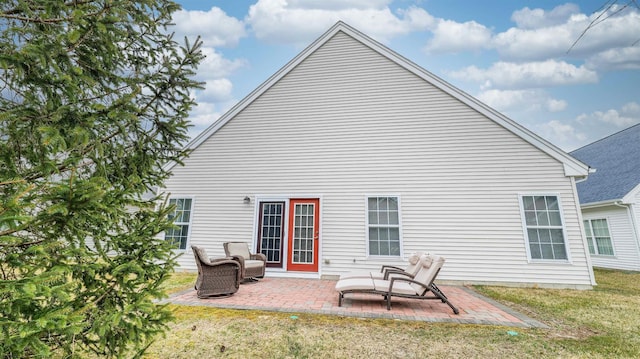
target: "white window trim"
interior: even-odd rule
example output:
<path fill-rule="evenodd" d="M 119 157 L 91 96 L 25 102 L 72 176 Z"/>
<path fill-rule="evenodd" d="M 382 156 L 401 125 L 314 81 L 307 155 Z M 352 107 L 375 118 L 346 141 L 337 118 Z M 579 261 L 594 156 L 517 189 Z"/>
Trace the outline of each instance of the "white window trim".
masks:
<path fill-rule="evenodd" d="M 606 222 L 608 232 L 611 245 L 613 251 L 613 255 L 596 253 L 594 254 L 588 253 L 592 256 L 607 258 L 616 258 L 616 253 L 617 253 L 611 230 L 609 217 L 590 217 L 588 218 L 583 218 L 583 222 L 588 221 L 591 228 L 592 238 L 589 238 L 585 228 L 585 236 L 587 241 L 591 241 L 592 245 L 594 246 L 594 250 L 597 251 L 597 245 L 595 242 L 595 238 L 592 226 L 590 221 L 597 220 L 605 220 Z M 588 246 L 586 251 L 589 251 Z"/>
<path fill-rule="evenodd" d="M 562 203 L 561 195 L 559 193 L 547 192 L 527 192 L 527 193 L 518 193 L 518 201 L 520 209 L 522 227 L 523 233 L 524 243 L 528 261 L 530 263 L 568 264 L 572 263 L 571 251 L 569 246 L 566 228 L 566 222 L 564 216 L 564 207 Z M 531 196 L 554 196 L 557 198 L 559 211 L 562 224 L 562 230 L 563 238 L 567 259 L 542 259 L 532 258 L 531 253 L 525 214 L 524 208 L 523 197 L 528 197 Z"/>
<path fill-rule="evenodd" d="M 180 248 L 176 248 L 173 250 L 180 252 L 186 252 L 190 247 L 191 236 L 193 224 L 193 219 L 195 204 L 195 196 L 191 195 L 179 196 L 181 195 L 172 195 L 167 198 L 167 205 L 171 199 L 176 199 L 174 200 L 183 199 L 191 199 L 191 206 L 189 219 L 188 226 L 188 231 L 184 249 Z M 177 222 L 179 223 L 174 222 L 174 224 L 184 224 L 187 222 Z M 166 233 L 163 233 L 163 237 L 166 241 Z"/>
<path fill-rule="evenodd" d="M 365 255 L 367 259 L 392 259 L 403 258 L 403 252 L 404 254 L 403 245 L 403 235 L 402 212 L 402 205 L 401 196 L 398 194 L 365 194 L 364 199 L 364 205 L 365 227 Z M 370 241 L 369 236 L 369 230 L 368 201 L 370 197 L 393 197 L 397 198 L 398 204 L 398 217 L 399 239 L 399 248 L 400 254 L 397 256 L 391 255 L 387 256 L 383 255 L 370 255 L 369 245 Z"/>

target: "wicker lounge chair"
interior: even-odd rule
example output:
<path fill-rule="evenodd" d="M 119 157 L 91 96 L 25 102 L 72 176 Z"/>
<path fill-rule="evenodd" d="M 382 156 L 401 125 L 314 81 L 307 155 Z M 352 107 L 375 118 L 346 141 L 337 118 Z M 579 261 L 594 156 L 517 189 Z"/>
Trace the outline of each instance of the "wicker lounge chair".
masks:
<path fill-rule="evenodd" d="M 432 255 L 423 255 L 420 259 L 421 268 L 413 279 L 404 277 L 393 277 L 389 280 L 366 278 L 347 278 L 340 280 L 336 283 L 336 289 L 339 293 L 339 306 L 341 306 L 345 295 L 351 293 L 367 293 L 381 295 L 384 297 L 387 303 L 387 310 L 391 310 L 391 297 L 401 297 L 415 299 L 435 299 L 440 300 L 451 308 L 455 314 L 459 314 L 459 310 L 453 305 L 439 288 L 433 283 L 442 266 L 445 261 L 443 257 Z"/>
<path fill-rule="evenodd" d="M 419 263 L 421 257 L 425 252 L 416 252 L 408 257 L 408 264 L 406 268 L 396 267 L 398 266 L 382 265 L 379 271 L 361 272 L 350 272 L 341 275 L 339 279 L 356 278 L 389 279 L 396 276 L 402 276 L 412 278 L 417 274 L 421 266 Z"/>
<path fill-rule="evenodd" d="M 203 247 L 191 246 L 194 254 L 198 270 L 198 274 L 195 286 L 198 298 L 222 297 L 229 296 L 237 292 L 241 280 L 240 275 L 240 266 L 239 262 L 231 258 L 211 259 L 207 257 L 206 252 Z"/>
<path fill-rule="evenodd" d="M 241 279 L 244 281 L 254 281 L 258 278 L 263 278 L 265 274 L 266 262 L 266 257 L 263 253 L 251 254 L 247 243 L 243 242 L 227 242 L 223 244 L 226 256 L 236 259 L 240 263 L 241 269 Z"/>

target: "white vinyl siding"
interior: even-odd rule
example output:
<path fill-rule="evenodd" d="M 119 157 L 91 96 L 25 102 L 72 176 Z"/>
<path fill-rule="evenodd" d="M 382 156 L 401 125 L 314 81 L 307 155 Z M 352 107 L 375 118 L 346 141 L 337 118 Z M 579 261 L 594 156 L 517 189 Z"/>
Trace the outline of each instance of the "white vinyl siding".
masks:
<path fill-rule="evenodd" d="M 370 256 L 394 256 L 399 257 L 401 254 L 401 239 L 399 207 L 399 201 L 397 197 L 391 196 L 376 196 L 367 198 L 367 224 L 368 252 Z"/>
<path fill-rule="evenodd" d="M 588 220 L 606 218 L 614 252 L 614 256 L 604 255 L 592 255 L 591 259 L 593 266 L 598 267 L 615 269 L 640 271 L 640 253 L 636 231 L 633 227 L 635 222 L 631 217 L 634 205 L 630 210 L 624 207 L 612 205 L 585 209 L 583 211 L 583 219 Z"/>
<path fill-rule="evenodd" d="M 272 198 L 299 198 L 322 197 L 320 232 L 320 276 L 336 276 L 348 271 L 373 270 L 391 262 L 399 265 L 412 252 L 420 250 L 446 256 L 447 263 L 438 277 L 441 281 L 591 285 L 573 180 L 565 176 L 562 164 L 491 120 L 343 33 L 338 33 L 228 122 L 184 160 L 185 166 L 173 167 L 173 177 L 166 181 L 167 192 L 198 194 L 197 210 L 193 215 L 192 243 L 203 245 L 211 256 L 224 255 L 222 241 L 251 241 L 257 231 L 257 206 L 243 203 L 244 196 Z M 533 264 L 528 261 L 518 199 L 518 193 L 554 192 L 562 200 L 568 249 L 571 253 L 571 265 L 557 263 Z M 401 198 L 402 254 L 394 259 L 368 256 L 366 204 L 367 194 L 393 194 Z M 192 255 L 178 258 L 182 268 L 195 269 Z"/>
<path fill-rule="evenodd" d="M 596 255 L 605 255 L 614 256 L 614 251 L 607 220 L 605 219 L 592 219 L 590 220 L 585 220 L 584 223 L 585 231 L 590 253 Z"/>
<path fill-rule="evenodd" d="M 187 249 L 187 244 L 191 227 L 192 198 L 171 198 L 168 203 L 176 207 L 173 212 L 169 214 L 169 219 L 174 221 L 173 222 L 174 227 L 165 231 L 165 240 L 172 241 L 178 249 L 183 250 Z"/>

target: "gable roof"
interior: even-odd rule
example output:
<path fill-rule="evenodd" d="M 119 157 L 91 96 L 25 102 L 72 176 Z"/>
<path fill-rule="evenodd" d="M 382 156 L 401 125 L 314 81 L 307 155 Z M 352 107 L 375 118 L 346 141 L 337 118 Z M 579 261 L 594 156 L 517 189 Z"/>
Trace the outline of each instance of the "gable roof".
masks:
<path fill-rule="evenodd" d="M 555 146 L 514 121 L 426 70 L 409 60 L 343 22 L 339 21 L 326 32 L 263 83 L 197 136 L 187 145 L 188 149 L 194 150 L 243 110 L 302 62 L 340 31 L 358 41 L 412 73 L 477 111 L 563 164 L 565 175 L 569 176 L 586 177 L 589 172 L 589 167 Z M 169 169 L 176 164 L 172 163 L 167 165 Z"/>
<path fill-rule="evenodd" d="M 591 203 L 621 201 L 640 184 L 640 123 L 619 132 L 594 142 L 572 152 L 571 155 L 597 169 L 596 173 L 590 174 L 588 180 L 576 184 L 582 205 Z"/>

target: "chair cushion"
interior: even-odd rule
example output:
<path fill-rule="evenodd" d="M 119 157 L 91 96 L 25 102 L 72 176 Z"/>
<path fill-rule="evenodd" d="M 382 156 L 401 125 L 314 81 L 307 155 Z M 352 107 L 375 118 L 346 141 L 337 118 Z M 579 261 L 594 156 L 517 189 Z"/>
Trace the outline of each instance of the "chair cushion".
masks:
<path fill-rule="evenodd" d="M 197 257 L 200 261 L 202 263 L 209 264 L 210 262 L 209 257 L 208 259 L 206 251 L 203 247 L 197 246 L 192 246 L 193 251 L 196 253 Z"/>
<path fill-rule="evenodd" d="M 375 289 L 373 281 L 371 278 L 348 278 L 337 281 L 335 289 L 338 291 L 357 290 L 373 290 Z"/>
<path fill-rule="evenodd" d="M 230 256 L 241 256 L 246 260 L 250 258 L 250 254 L 247 243 L 241 242 L 231 242 L 227 244 L 227 248 Z"/>
<path fill-rule="evenodd" d="M 264 262 L 260 260 L 245 260 L 244 262 L 245 268 L 260 268 L 264 266 Z"/>
<path fill-rule="evenodd" d="M 422 266 L 414 278 L 415 281 L 422 283 L 426 286 L 430 285 L 433 281 L 438 273 L 444 262 L 444 257 L 436 255 L 422 255 L 421 260 Z M 425 288 L 417 284 L 412 284 L 412 285 L 416 292 L 422 292 Z"/>
<path fill-rule="evenodd" d="M 422 252 L 415 252 L 408 258 L 409 264 L 405 270 L 405 272 L 411 275 L 411 276 L 415 276 L 417 274 L 421 267 L 421 259 L 424 255 L 424 253 Z"/>
<path fill-rule="evenodd" d="M 440 257 L 436 255 L 432 255 L 426 254 L 422 259 L 422 266 L 425 268 L 430 268 L 434 261 L 435 260 L 440 258 Z"/>
<path fill-rule="evenodd" d="M 394 283 L 392 293 L 408 295 L 417 295 L 416 291 L 409 283 L 395 280 Z M 391 281 L 385 280 L 373 280 L 374 284 L 375 290 L 378 291 L 388 292 L 390 285 Z"/>
<path fill-rule="evenodd" d="M 359 271 L 354 272 L 351 272 L 340 275 L 339 280 L 350 278 L 378 278 L 382 279 L 384 275 L 383 273 L 374 271 L 369 272 L 365 271 Z"/>

